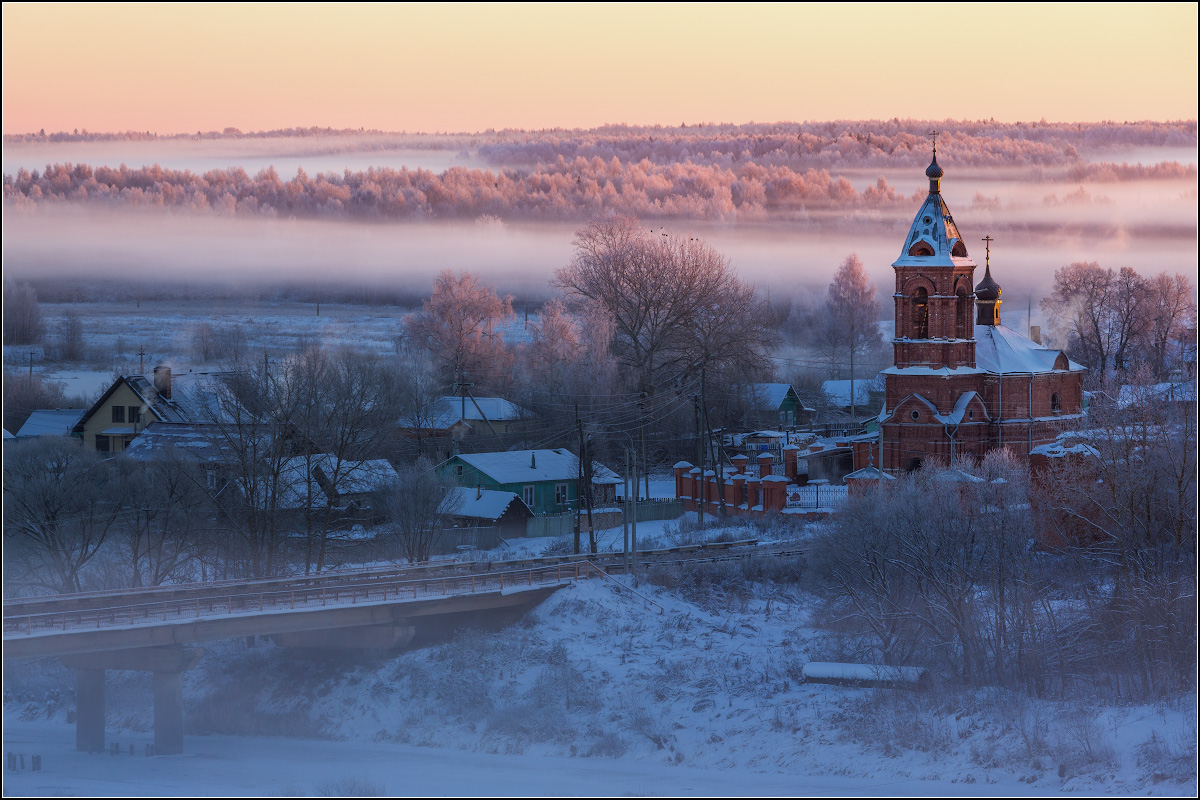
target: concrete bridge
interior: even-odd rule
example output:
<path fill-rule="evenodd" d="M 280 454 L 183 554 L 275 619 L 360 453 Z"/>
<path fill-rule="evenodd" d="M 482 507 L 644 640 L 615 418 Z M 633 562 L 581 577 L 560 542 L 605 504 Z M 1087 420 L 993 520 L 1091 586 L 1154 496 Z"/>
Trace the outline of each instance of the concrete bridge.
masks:
<path fill-rule="evenodd" d="M 471 620 L 516 618 L 564 585 L 580 579 L 609 577 L 608 571 L 624 572 L 622 553 L 589 556 L 544 557 L 511 562 L 466 562 L 340 571 L 316 575 L 156 587 L 14 599 L 3 604 L 3 656 L 4 660 L 57 657 L 76 672 L 76 749 L 95 753 L 105 749 L 105 671 L 134 670 L 153 672 L 154 731 L 157 754 L 182 753 L 182 673 L 194 667 L 205 652 L 197 643 L 238 637 L 267 636 L 278 646 L 343 649 L 399 649 L 423 632 L 451 629 Z M 795 546 L 759 547 L 751 540 L 640 551 L 636 559 L 646 567 L 707 563 L 757 557 L 781 557 L 799 553 Z M 661 612 L 662 608 L 622 584 L 620 589 Z"/>
<path fill-rule="evenodd" d="M 104 750 L 104 693 L 106 669 L 153 672 L 155 749 L 158 754 L 182 753 L 182 673 L 196 665 L 204 651 L 196 643 L 245 636 L 268 636 L 279 646 L 348 649 L 398 648 L 407 645 L 422 628 L 450 628 L 471 618 L 518 616 L 570 581 L 602 574 L 600 568 L 584 562 L 470 575 L 342 583 L 324 580 L 308 586 L 279 589 L 277 581 L 246 581 L 236 586 L 188 587 L 184 597 L 155 597 L 155 593 L 121 592 L 70 595 L 4 604 L 4 660 L 57 656 L 76 673 L 76 747 L 91 752 Z"/>

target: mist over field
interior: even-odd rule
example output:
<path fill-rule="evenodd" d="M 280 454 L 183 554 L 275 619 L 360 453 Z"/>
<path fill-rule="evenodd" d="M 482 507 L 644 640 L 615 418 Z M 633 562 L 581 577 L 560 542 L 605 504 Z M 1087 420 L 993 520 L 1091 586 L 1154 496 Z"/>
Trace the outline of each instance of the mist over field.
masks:
<path fill-rule="evenodd" d="M 40 284 L 72 278 L 168 286 L 218 284 L 235 290 L 294 285 L 425 295 L 442 269 L 466 270 L 528 301 L 551 296 L 550 277 L 571 258 L 573 233 L 598 214 L 634 213 L 650 228 L 707 239 L 730 259 L 743 278 L 776 295 L 823 289 L 840 259 L 857 251 L 890 308 L 891 263 L 926 188 L 929 122 L 896 121 L 648 127 L 611 126 L 587 131 L 513 131 L 436 135 L 294 129 L 254 135 L 233 131 L 167 137 L 146 133 L 5 136 L 4 262 L 7 275 Z M 945 123 L 938 157 L 946 171 L 942 192 L 979 263 L 979 238 L 993 236 L 994 267 L 1010 304 L 1046 295 L 1056 267 L 1081 259 L 1150 272 L 1194 270 L 1197 203 L 1195 123 L 1070 124 Z"/>

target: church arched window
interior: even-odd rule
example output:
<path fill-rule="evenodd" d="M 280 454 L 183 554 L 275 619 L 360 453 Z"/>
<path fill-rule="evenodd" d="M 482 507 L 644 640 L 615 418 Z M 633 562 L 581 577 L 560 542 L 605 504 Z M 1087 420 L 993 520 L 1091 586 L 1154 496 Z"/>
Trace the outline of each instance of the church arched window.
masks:
<path fill-rule="evenodd" d="M 1061 413 L 1061 402 L 1060 395 L 1056 392 L 1051 394 L 1051 409 L 1053 413 Z"/>
<path fill-rule="evenodd" d="M 968 257 L 967 251 L 962 241 L 958 239 L 953 246 L 951 253 L 952 256 L 964 258 Z"/>
<path fill-rule="evenodd" d="M 955 321 L 956 319 L 955 332 L 956 339 L 966 339 L 971 338 L 969 332 L 971 323 L 970 316 L 970 304 L 969 297 L 966 290 L 961 287 L 957 290 L 956 296 Z"/>
<path fill-rule="evenodd" d="M 908 255 L 915 256 L 925 257 L 934 255 L 934 250 L 927 242 L 921 241 L 917 241 L 908 251 Z"/>
<path fill-rule="evenodd" d="M 913 301 L 913 314 L 912 319 L 914 334 L 913 338 L 920 339 L 927 339 L 929 334 L 928 321 L 928 293 L 925 288 L 921 287 L 914 292 Z"/>

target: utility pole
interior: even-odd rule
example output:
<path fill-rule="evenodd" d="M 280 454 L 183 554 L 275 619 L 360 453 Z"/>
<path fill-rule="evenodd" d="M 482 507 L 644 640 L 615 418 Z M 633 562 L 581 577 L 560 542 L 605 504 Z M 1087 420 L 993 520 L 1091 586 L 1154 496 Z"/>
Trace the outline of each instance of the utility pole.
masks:
<path fill-rule="evenodd" d="M 630 572 L 636 571 L 637 565 L 637 513 L 638 509 L 637 496 L 638 482 L 636 450 L 634 450 L 632 459 L 633 481 L 632 480 L 633 496 L 631 499 L 630 530 Z"/>
<path fill-rule="evenodd" d="M 139 375 L 145 375 L 144 366 L 144 357 L 146 354 L 144 350 L 144 346 L 140 346 L 137 354 L 139 358 Z"/>
<path fill-rule="evenodd" d="M 638 405 L 639 409 L 639 435 L 641 454 L 641 469 L 644 476 L 646 499 L 649 499 L 650 494 L 648 470 L 646 460 L 645 435 L 645 413 L 648 395 L 646 391 L 642 391 Z"/>
<path fill-rule="evenodd" d="M 574 554 L 579 554 L 581 550 L 581 519 L 584 488 L 584 460 L 586 455 L 582 424 L 578 414 L 578 406 L 576 403 L 575 408 L 576 420 L 580 443 L 577 474 L 577 505 L 574 528 Z"/>
<path fill-rule="evenodd" d="M 696 461 L 701 473 L 701 497 L 697 507 L 699 528 L 704 529 L 704 503 L 706 480 L 704 475 L 705 471 L 704 447 L 701 437 L 701 399 L 699 395 L 692 395 L 695 413 Z"/>
<path fill-rule="evenodd" d="M 594 506 L 593 485 L 593 469 L 590 454 L 590 448 L 591 434 L 588 435 L 584 442 L 584 448 L 587 454 L 584 464 L 584 477 L 586 493 L 587 511 L 589 530 L 589 537 L 590 553 L 593 555 L 597 554 L 597 545 L 592 511 Z"/>
<path fill-rule="evenodd" d="M 623 490 L 623 513 L 622 518 L 623 526 L 623 565 L 625 574 L 629 573 L 630 569 L 629 556 L 629 521 L 630 467 L 629 449 L 625 447 L 625 464 Z"/>

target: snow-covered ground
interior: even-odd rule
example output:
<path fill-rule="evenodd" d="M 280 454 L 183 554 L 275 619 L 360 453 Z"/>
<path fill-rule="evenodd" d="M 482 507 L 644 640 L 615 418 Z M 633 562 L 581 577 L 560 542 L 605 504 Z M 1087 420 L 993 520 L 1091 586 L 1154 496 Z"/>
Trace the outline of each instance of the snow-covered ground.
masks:
<path fill-rule="evenodd" d="M 142 734 L 119 736 L 118 744 L 135 744 L 135 755 L 84 754 L 74 751 L 69 731 L 61 723 L 19 722 L 5 725 L 5 750 L 26 754 L 26 770 L 5 772 L 5 796 L 374 796 L 792 796 L 815 795 L 860 796 L 865 794 L 939 796 L 1042 795 L 1048 787 L 1017 783 L 964 782 L 924 778 L 871 780 L 839 775 L 746 773 L 623 759 L 582 759 L 558 756 L 502 755 L 386 743 L 334 742 L 269 737 L 185 736 L 186 755 L 145 758 L 144 747 L 153 737 Z M 30 753 L 43 754 L 43 770 L 37 773 L 28 770 Z"/>
<path fill-rule="evenodd" d="M 1156 706 L 1109 706 L 1040 702 L 1007 691 L 935 689 L 927 693 L 847 688 L 800 682 L 805 662 L 842 660 L 837 643 L 812 626 L 812 599 L 797 587 L 801 561 L 691 569 L 638 582 L 637 589 L 664 609 L 662 614 L 605 581 L 591 579 L 559 591 L 517 624 L 498 631 L 465 631 L 440 643 L 392 656 L 351 654 L 316 657 L 267 644 L 215 643 L 197 669 L 185 675 L 186 756 L 145 758 L 143 746 L 153 740 L 149 674 L 109 672 L 108 738 L 126 748 L 122 756 L 75 754 L 69 673 L 54 661 L 6 668 L 4 752 L 42 755 L 43 772 L 6 772 L 6 794 L 211 795 L 365 794 L 602 795 L 895 795 L 1192 794 L 1195 787 L 1195 698 Z M 647 538 L 682 535 L 672 523 L 642 523 Z M 619 544 L 620 528 L 603 535 L 603 545 Z"/>

